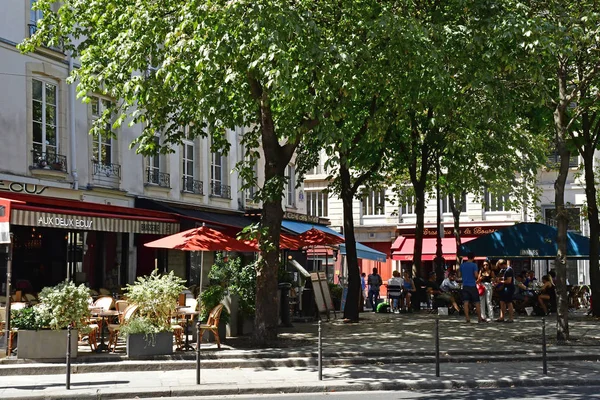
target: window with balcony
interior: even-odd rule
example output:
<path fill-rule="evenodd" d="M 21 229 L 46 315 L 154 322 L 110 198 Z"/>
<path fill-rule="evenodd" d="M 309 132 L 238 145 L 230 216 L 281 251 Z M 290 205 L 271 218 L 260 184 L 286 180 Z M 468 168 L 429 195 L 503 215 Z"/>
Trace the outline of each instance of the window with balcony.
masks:
<path fill-rule="evenodd" d="M 565 207 L 565 210 L 568 216 L 567 230 L 582 233 L 582 226 L 581 221 L 582 215 L 581 208 L 577 207 Z M 552 226 L 557 226 L 557 222 L 556 217 L 557 213 L 555 208 L 546 208 L 544 211 L 544 215 L 546 224 Z"/>
<path fill-rule="evenodd" d="M 362 199 L 362 214 L 367 216 L 385 215 L 385 190 L 377 190 L 375 191 L 371 191 L 364 195 Z"/>
<path fill-rule="evenodd" d="M 319 217 L 328 217 L 328 195 L 326 191 L 306 191 L 307 211 L 307 215 Z"/>
<path fill-rule="evenodd" d="M 484 203 L 486 212 L 503 212 L 510 211 L 509 207 L 510 195 L 508 194 L 496 194 L 490 192 L 486 189 L 484 193 Z"/>
<path fill-rule="evenodd" d="M 455 207 L 460 210 L 460 212 L 467 212 L 467 203 L 466 194 L 462 194 L 461 196 L 454 196 Z M 442 213 L 451 213 L 452 211 L 450 204 L 450 197 L 451 196 L 447 195 L 441 199 L 442 204 Z"/>
<path fill-rule="evenodd" d="M 226 164 L 225 156 L 220 152 L 213 152 L 211 155 L 211 196 L 224 198 L 229 199 L 231 198 L 231 190 L 230 186 L 226 185 L 226 177 L 224 173 L 224 168 Z"/>
<path fill-rule="evenodd" d="M 29 34 L 30 37 L 34 35 L 37 30 L 38 21 L 43 18 L 43 11 L 34 9 L 34 6 L 37 0 L 30 0 L 29 5 L 30 15 L 30 19 L 28 24 Z M 50 44 L 46 46 L 51 49 L 60 52 L 64 52 L 64 46 L 62 42 L 57 44 Z M 53 9 L 57 9 L 58 5 L 53 5 Z"/>
<path fill-rule="evenodd" d="M 151 156 L 147 159 L 146 182 L 151 185 L 155 185 L 168 188 L 170 187 L 170 174 L 163 172 L 163 164 L 161 154 L 156 154 Z M 157 135 L 156 137 L 154 137 L 155 144 L 158 148 L 160 139 Z"/>
<path fill-rule="evenodd" d="M 286 172 L 287 183 L 286 194 L 286 205 L 289 207 L 296 207 L 296 186 L 295 169 L 293 165 L 288 165 Z"/>
<path fill-rule="evenodd" d="M 32 130 L 33 134 L 32 141 L 33 146 L 32 151 L 33 160 L 32 169 L 48 169 L 65 172 L 67 172 L 66 157 L 59 154 L 58 115 L 58 89 L 56 84 L 47 82 L 39 79 L 32 79 Z"/>
<path fill-rule="evenodd" d="M 182 145 L 182 177 L 183 191 L 185 192 L 203 195 L 203 185 L 201 181 L 195 179 L 196 173 L 196 155 L 194 142 L 189 140 L 183 140 Z"/>
<path fill-rule="evenodd" d="M 96 177 L 121 178 L 121 166 L 113 162 L 113 138 L 111 137 L 112 129 L 112 121 L 108 121 L 103 131 L 99 133 L 95 132 L 92 137 L 92 153 L 93 175 Z M 102 117 L 104 113 L 108 111 L 112 105 L 111 101 L 106 99 L 100 98 L 96 96 L 92 96 L 90 102 L 91 114 L 94 121 Z"/>

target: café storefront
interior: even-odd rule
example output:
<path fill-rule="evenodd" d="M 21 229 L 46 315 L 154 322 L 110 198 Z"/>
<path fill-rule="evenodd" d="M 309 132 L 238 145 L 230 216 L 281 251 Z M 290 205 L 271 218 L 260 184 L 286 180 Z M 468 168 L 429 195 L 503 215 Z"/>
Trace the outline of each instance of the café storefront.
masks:
<path fill-rule="evenodd" d="M 153 250 L 144 248 L 140 243 L 178 232 L 180 225 L 179 219 L 172 214 L 140 210 L 133 208 L 28 194 L 3 192 L 0 196 L 20 201 L 13 204 L 10 221 L 10 229 L 13 236 L 13 264 L 12 285 L 14 289 L 37 294 L 42 287 L 54 285 L 67 278 L 95 289 L 104 288 L 114 293 L 147 269 L 145 265 L 139 268 L 139 264 L 154 258 Z M 0 276 L 5 276 L 5 266 L 0 266 Z"/>

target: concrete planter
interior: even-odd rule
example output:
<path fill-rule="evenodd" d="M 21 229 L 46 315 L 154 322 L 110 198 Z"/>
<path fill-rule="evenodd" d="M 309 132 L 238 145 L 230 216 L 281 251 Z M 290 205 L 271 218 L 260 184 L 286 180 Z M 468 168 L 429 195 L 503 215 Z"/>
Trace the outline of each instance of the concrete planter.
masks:
<path fill-rule="evenodd" d="M 24 359 L 66 360 L 67 340 L 67 330 L 62 330 L 58 331 L 52 330 L 41 330 L 37 331 L 29 330 L 18 330 L 17 358 Z M 71 330 L 71 358 L 77 357 L 78 345 L 78 330 Z"/>
<path fill-rule="evenodd" d="M 169 355 L 173 354 L 173 332 L 160 332 L 160 333 L 153 335 L 153 340 L 151 337 L 147 342 L 145 334 L 131 334 L 127 336 L 127 354 L 129 358 L 141 358 L 159 355 Z"/>

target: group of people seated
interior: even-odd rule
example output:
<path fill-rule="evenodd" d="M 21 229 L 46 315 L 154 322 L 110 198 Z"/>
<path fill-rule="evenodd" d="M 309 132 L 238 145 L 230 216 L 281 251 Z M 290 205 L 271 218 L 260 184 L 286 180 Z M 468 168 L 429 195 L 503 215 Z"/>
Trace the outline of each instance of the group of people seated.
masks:
<path fill-rule="evenodd" d="M 485 260 L 480 268 L 473 267 L 477 289 L 477 293 L 470 293 L 469 299 L 465 300 L 464 289 L 458 279 L 457 274 L 454 270 L 449 270 L 440 284 L 436 272 L 430 272 L 427 281 L 423 282 L 417 278 L 413 279 L 408 271 L 401 272 L 393 271 L 393 277 L 387 281 L 388 300 L 391 310 L 395 312 L 410 312 L 422 302 L 428 303 L 432 308 L 449 307 L 450 311 L 460 312 L 465 311 L 463 305 L 470 302 L 472 306 L 480 304 L 478 318 L 480 322 L 489 322 L 494 319 L 494 304 L 500 304 L 500 316 L 495 321 L 502 322 L 506 320 L 512 321 L 514 311 L 525 313 L 527 308 L 531 307 L 538 314 L 546 315 L 556 309 L 556 294 L 553 271 L 542 277 L 541 284 L 537 282 L 534 272 L 530 270 L 515 274 L 512 269 L 504 260 L 500 260 L 493 266 L 489 260 Z M 418 303 L 413 306 L 412 301 Z"/>

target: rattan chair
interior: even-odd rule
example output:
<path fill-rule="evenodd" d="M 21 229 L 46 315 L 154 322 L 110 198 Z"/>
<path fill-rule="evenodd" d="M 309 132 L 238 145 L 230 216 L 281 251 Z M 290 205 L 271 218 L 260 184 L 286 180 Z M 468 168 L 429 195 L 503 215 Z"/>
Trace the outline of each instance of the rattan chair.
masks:
<path fill-rule="evenodd" d="M 202 339 L 203 331 L 209 331 L 213 333 L 216 342 L 219 349 L 221 348 L 220 338 L 219 336 L 218 329 L 220 318 L 223 308 L 223 304 L 219 304 L 210 311 L 206 324 L 200 324 L 200 330 L 199 334 Z"/>
<path fill-rule="evenodd" d="M 122 326 L 127 323 L 136 312 L 138 310 L 138 306 L 134 304 L 130 304 L 125 310 L 123 314 L 119 324 L 108 324 L 109 335 L 109 339 L 108 346 L 110 350 L 112 343 L 112 351 L 115 351 L 118 339 L 119 332 Z"/>

